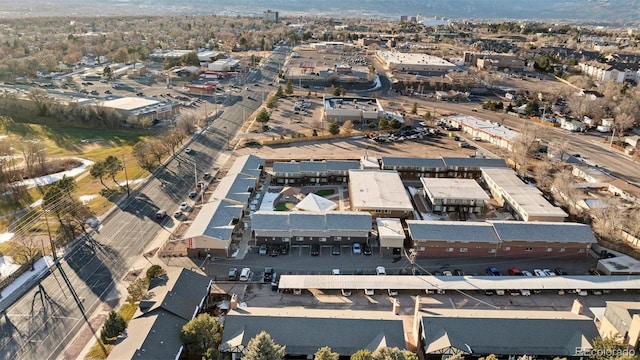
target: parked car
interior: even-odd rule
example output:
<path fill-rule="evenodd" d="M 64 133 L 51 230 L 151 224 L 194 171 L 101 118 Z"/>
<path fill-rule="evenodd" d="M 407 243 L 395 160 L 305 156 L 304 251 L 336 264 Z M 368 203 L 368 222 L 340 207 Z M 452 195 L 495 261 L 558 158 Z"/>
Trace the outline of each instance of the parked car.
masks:
<path fill-rule="evenodd" d="M 454 269 L 453 274 L 455 276 L 464 276 L 465 274 L 462 270 L 458 269 Z"/>
<path fill-rule="evenodd" d="M 453 273 L 449 270 L 443 270 L 442 272 L 443 276 L 453 276 Z"/>
<path fill-rule="evenodd" d="M 362 250 L 363 254 L 368 256 L 371 255 L 372 255 L 372 250 L 370 246 L 368 245 L 364 245 Z"/>
<path fill-rule="evenodd" d="M 236 268 L 230 268 L 228 272 L 228 280 L 230 281 L 234 281 L 238 280 L 238 269 Z"/>
<path fill-rule="evenodd" d="M 190 148 L 186 148 L 185 151 L 186 154 L 190 154 L 194 151 Z"/>
<path fill-rule="evenodd" d="M 353 242 L 352 249 L 352 253 L 355 254 L 360 254 L 361 252 L 361 247 L 360 243 L 356 243 L 358 242 L 354 243 Z"/>
<path fill-rule="evenodd" d="M 161 219 L 162 219 L 167 216 L 166 210 L 161 209 L 156 212 L 156 218 Z"/>
<path fill-rule="evenodd" d="M 364 275 L 364 273 L 362 269 L 358 268 L 356 268 L 354 272 L 354 275 Z"/>
<path fill-rule="evenodd" d="M 519 269 L 515 267 L 512 267 L 508 269 L 508 274 L 512 276 L 523 276 L 523 274 Z"/>
<path fill-rule="evenodd" d="M 523 276 L 530 277 L 534 275 L 530 272 L 525 270 L 522 271 L 522 272 L 522 273 Z"/>
<path fill-rule="evenodd" d="M 383 266 L 380 266 L 376 267 L 376 275 L 386 275 L 386 270 Z"/>
<path fill-rule="evenodd" d="M 264 282 L 270 282 L 272 278 L 274 271 L 272 267 L 265 267 L 263 276 Z"/>
<path fill-rule="evenodd" d="M 259 254 L 262 255 L 267 255 L 268 251 L 267 245 L 265 244 L 261 244 L 259 250 Z"/>
<path fill-rule="evenodd" d="M 206 180 L 210 178 L 211 176 L 212 175 L 208 172 L 205 172 L 203 175 L 203 179 Z"/>
<path fill-rule="evenodd" d="M 249 268 L 243 268 L 240 273 L 240 275 L 239 280 L 242 281 L 246 282 L 249 281 L 251 274 L 251 269 Z"/>
<path fill-rule="evenodd" d="M 375 290 L 371 289 L 364 289 L 364 294 L 368 296 L 373 296 L 375 294 Z"/>
<path fill-rule="evenodd" d="M 193 199 L 197 196 L 197 192 L 193 191 L 191 191 L 188 195 L 189 198 Z"/>
<path fill-rule="evenodd" d="M 521 295 L 524 296 L 530 296 L 531 294 L 530 290 L 525 289 L 521 289 L 520 292 Z"/>
<path fill-rule="evenodd" d="M 341 253 L 341 249 L 340 245 L 333 245 L 331 249 L 331 254 L 334 255 L 340 255 Z"/>
<path fill-rule="evenodd" d="M 338 269 L 332 269 L 331 274 L 334 275 L 340 275 L 340 270 Z"/>
<path fill-rule="evenodd" d="M 351 290 L 345 289 L 341 289 L 341 292 L 342 296 L 348 297 L 351 296 Z"/>
<path fill-rule="evenodd" d="M 589 270 L 589 274 L 597 276 L 603 275 L 595 268 L 592 268 L 590 269 Z"/>
<path fill-rule="evenodd" d="M 189 207 L 188 206 L 187 202 L 182 202 L 180 205 L 180 210 L 183 211 L 187 211 Z"/>
<path fill-rule="evenodd" d="M 398 291 L 394 289 L 388 289 L 388 295 L 394 297 L 398 295 Z"/>
<path fill-rule="evenodd" d="M 310 254 L 312 256 L 318 256 L 320 252 L 320 248 L 319 244 L 313 244 L 311 245 Z"/>
<path fill-rule="evenodd" d="M 533 269 L 533 272 L 535 276 L 545 277 L 547 276 L 543 270 L 539 269 Z"/>
<path fill-rule="evenodd" d="M 557 276 L 555 275 L 557 274 L 549 269 L 543 269 L 542 271 L 544 272 L 546 276 L 551 277 Z"/>
<path fill-rule="evenodd" d="M 279 275 L 278 273 L 274 273 L 272 276 L 271 283 L 271 290 L 273 291 L 277 291 L 279 286 Z"/>
<path fill-rule="evenodd" d="M 180 212 L 179 210 L 174 212 L 174 217 L 175 219 L 179 219 L 182 218 L 183 214 L 181 210 Z"/>
<path fill-rule="evenodd" d="M 562 268 L 555 268 L 554 271 L 558 276 L 563 276 L 568 275 L 567 271 Z"/>
<path fill-rule="evenodd" d="M 490 276 L 501 276 L 501 274 L 496 267 L 487 267 L 486 270 L 487 275 Z"/>

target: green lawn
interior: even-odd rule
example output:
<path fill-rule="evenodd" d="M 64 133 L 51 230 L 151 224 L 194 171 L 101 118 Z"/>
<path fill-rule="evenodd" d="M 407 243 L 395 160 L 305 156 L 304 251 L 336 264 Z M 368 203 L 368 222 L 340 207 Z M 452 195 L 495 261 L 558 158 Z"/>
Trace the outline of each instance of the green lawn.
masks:
<path fill-rule="evenodd" d="M 319 196 L 325 197 L 326 196 L 332 195 L 335 193 L 335 189 L 322 189 L 315 192 L 315 194 Z"/>
<path fill-rule="evenodd" d="M 290 202 L 279 202 L 274 206 L 275 211 L 288 211 L 292 209 L 292 208 L 296 205 Z"/>

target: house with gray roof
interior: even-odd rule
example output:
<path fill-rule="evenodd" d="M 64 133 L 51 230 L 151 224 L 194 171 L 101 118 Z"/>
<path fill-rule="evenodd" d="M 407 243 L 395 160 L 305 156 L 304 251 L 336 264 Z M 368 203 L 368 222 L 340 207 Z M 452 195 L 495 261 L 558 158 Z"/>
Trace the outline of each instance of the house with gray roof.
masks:
<path fill-rule="evenodd" d="M 587 256 L 592 245 L 598 243 L 590 226 L 584 224 L 564 222 L 529 222 L 507 221 L 487 221 L 492 225 L 501 244 L 497 256 L 533 257 L 556 256 L 568 257 L 575 256 Z"/>
<path fill-rule="evenodd" d="M 125 333 L 110 353 L 108 359 L 120 360 L 125 359 L 177 359 L 181 357 L 183 350 L 183 344 L 180 338 L 180 331 L 183 326 L 198 315 L 204 306 L 208 305 L 208 297 L 212 281 L 206 276 L 184 268 L 168 267 L 166 275 L 152 280 L 149 289 L 147 297 L 140 302 L 139 306 L 129 324 Z"/>
<path fill-rule="evenodd" d="M 244 213 L 244 205 L 232 201 L 216 199 L 203 205 L 191 224 L 183 236 L 187 243 L 187 250 L 190 256 L 203 256 L 210 255 L 216 257 L 227 257 L 231 256 L 231 242 L 234 234 L 242 232 L 241 220 Z"/>
<path fill-rule="evenodd" d="M 491 168 L 507 168 L 506 162 L 502 159 L 474 158 L 454 158 L 450 157 L 436 158 L 387 157 L 382 157 L 381 164 L 381 169 L 398 171 L 401 178 L 407 180 L 418 179 L 422 177 L 431 178 L 470 178 L 477 179 L 481 177 L 480 169 L 484 167 Z"/>
<path fill-rule="evenodd" d="M 263 173 L 263 169 L 265 164 L 265 160 L 257 156 L 249 154 L 250 155 L 239 156 L 234 162 L 227 173 L 227 175 L 231 175 L 238 174 L 248 175 L 252 177 L 259 178 Z"/>
<path fill-rule="evenodd" d="M 308 161 L 274 162 L 272 175 L 276 183 L 282 185 L 297 185 L 326 184 L 345 183 L 348 179 L 348 171 L 351 169 L 359 169 L 359 161 L 341 160 L 323 160 L 321 161 Z"/>
<path fill-rule="evenodd" d="M 567 311 L 544 311 L 445 309 L 422 309 L 417 314 L 419 324 L 423 351 L 427 360 L 440 360 L 445 356 L 458 354 L 464 357 L 481 357 L 493 354 L 500 358 L 516 358 L 524 355 L 547 358 L 562 357 L 579 359 L 584 357 L 584 353 L 593 348 L 592 342 L 599 334 L 594 322 L 590 317 Z"/>
<path fill-rule="evenodd" d="M 474 257 L 483 256 L 495 256 L 500 246 L 500 242 L 491 224 L 484 222 L 433 221 L 425 220 L 407 220 L 408 232 L 411 239 L 417 252 L 418 256 L 469 256 Z"/>
<path fill-rule="evenodd" d="M 267 211 L 257 211 L 252 216 L 252 229 L 257 245 L 265 244 L 272 245 L 284 244 L 297 245 L 308 245 L 312 244 L 329 245 L 339 244 L 350 245 L 356 242 L 366 242 L 372 227 L 372 219 L 369 213 L 347 212 L 289 212 Z"/>
<path fill-rule="evenodd" d="M 403 320 L 389 311 L 371 311 L 328 309 L 286 308 L 262 308 L 249 307 L 230 311 L 226 317 L 224 331 L 219 351 L 235 354 L 243 354 L 250 340 L 262 331 L 269 333 L 275 343 L 286 346 L 286 357 L 291 358 L 312 358 L 319 348 L 328 346 L 342 357 L 348 358 L 359 350 L 366 349 L 372 352 L 382 347 L 395 347 L 407 349 Z"/>

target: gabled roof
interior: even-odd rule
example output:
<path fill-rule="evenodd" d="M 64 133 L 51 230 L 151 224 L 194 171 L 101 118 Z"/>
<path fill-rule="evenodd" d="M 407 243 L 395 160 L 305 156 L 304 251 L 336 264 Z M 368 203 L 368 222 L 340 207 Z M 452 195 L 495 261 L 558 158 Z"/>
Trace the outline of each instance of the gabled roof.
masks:
<path fill-rule="evenodd" d="M 418 242 L 433 241 L 461 241 L 491 243 L 499 243 L 499 239 L 496 234 L 491 224 L 484 222 L 469 222 L 447 221 L 408 220 L 407 220 L 410 235 L 413 240 Z"/>
<path fill-rule="evenodd" d="M 506 168 L 508 167 L 504 159 L 478 158 L 447 157 L 443 157 L 442 159 L 445 165 L 450 168 L 453 167 L 463 167 L 486 168 Z"/>
<path fill-rule="evenodd" d="M 594 323 L 589 317 L 571 316 L 564 318 L 560 312 L 555 312 L 558 318 L 537 318 L 534 311 L 523 312 L 519 315 L 515 313 L 512 318 L 490 316 L 491 311 L 484 311 L 482 317 L 460 316 L 423 316 L 422 322 L 427 353 L 438 353 L 444 349 L 453 349 L 450 353 L 461 352 L 466 354 L 483 355 L 489 354 L 502 355 L 513 355 L 524 354 L 538 356 L 574 356 L 578 348 L 587 349 L 592 348 L 589 339 L 593 339 L 599 335 Z"/>
<path fill-rule="evenodd" d="M 501 241 L 539 241 L 570 243 L 574 242 L 579 243 L 596 243 L 597 241 L 590 226 L 584 224 L 564 222 L 530 222 L 508 221 L 488 221 L 494 228 L 498 237 Z"/>
<path fill-rule="evenodd" d="M 259 177 L 261 175 L 265 162 L 265 160 L 257 156 L 249 154 L 238 157 L 234 162 L 227 173 L 227 175 L 243 174 L 255 177 Z"/>
<path fill-rule="evenodd" d="M 252 217 L 252 229 L 258 233 L 261 231 L 290 231 L 294 230 L 299 231 L 328 231 L 335 230 L 358 231 L 367 231 L 371 230 L 371 214 L 362 212 L 331 212 L 327 213 L 317 212 L 289 212 L 267 211 L 256 211 Z"/>
<path fill-rule="evenodd" d="M 391 167 L 400 167 L 423 168 L 437 168 L 444 169 L 445 165 L 442 158 L 422 158 L 400 157 L 387 157 L 383 156 L 381 159 L 382 165 L 384 168 Z"/>
<path fill-rule="evenodd" d="M 187 322 L 194 318 L 203 300 L 208 294 L 211 282 L 208 277 L 184 268 L 168 267 L 166 276 L 152 280 L 148 294 L 152 297 L 140 304 L 145 308 L 139 308 L 129 323 L 124 340 L 117 344 L 109 355 L 109 359 L 154 359 L 177 358 L 183 349 L 179 331 Z"/>
<path fill-rule="evenodd" d="M 257 179 L 248 175 L 238 174 L 231 174 L 233 175 L 228 175 L 221 179 L 211 197 L 217 199 L 225 199 L 234 201 L 241 204 L 245 204 L 249 201 L 250 194 L 249 190 L 255 187 Z"/>
<path fill-rule="evenodd" d="M 298 162 L 292 161 L 290 162 L 274 162 L 272 167 L 274 173 L 300 173 L 300 163 Z"/>
<path fill-rule="evenodd" d="M 284 309 L 262 308 L 243 308 L 230 311 L 225 320 L 225 328 L 220 349 L 224 351 L 233 351 L 233 347 L 246 346 L 250 340 L 263 330 L 270 334 L 275 343 L 286 346 L 287 355 L 313 355 L 320 347 L 327 346 L 342 356 L 349 356 L 361 349 L 368 349 L 373 351 L 382 346 L 406 348 L 402 318 L 390 316 L 391 312 L 323 309 L 308 309 L 288 308 Z"/>
<path fill-rule="evenodd" d="M 324 212 L 330 211 L 336 208 L 338 206 L 332 201 L 324 198 L 313 193 L 309 193 L 306 197 L 295 206 L 294 209 L 299 210 L 305 211 Z"/>
<path fill-rule="evenodd" d="M 199 212 L 183 236 L 183 238 L 191 238 L 204 235 L 214 239 L 225 240 L 231 240 L 231 236 L 235 225 L 233 220 L 239 220 L 242 216 L 243 206 L 226 200 L 214 200 L 204 205 Z"/>

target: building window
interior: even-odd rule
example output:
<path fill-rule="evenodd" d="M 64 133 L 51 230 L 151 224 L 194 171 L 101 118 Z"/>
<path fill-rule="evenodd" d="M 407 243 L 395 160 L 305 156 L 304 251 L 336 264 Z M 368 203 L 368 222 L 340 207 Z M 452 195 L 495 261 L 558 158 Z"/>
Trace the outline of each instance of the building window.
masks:
<path fill-rule="evenodd" d="M 290 238 L 288 237 L 283 237 L 282 240 L 282 242 L 289 242 L 290 240 Z"/>
<path fill-rule="evenodd" d="M 468 251 L 468 248 L 460 248 L 459 251 L 464 253 Z"/>
<path fill-rule="evenodd" d="M 549 248 L 551 247 L 547 248 L 546 247 L 546 252 L 552 252 L 553 250 L 553 248 Z"/>
<path fill-rule="evenodd" d="M 427 249 L 423 246 L 421 246 L 416 249 L 420 252 L 426 251 L 424 250 Z"/>
<path fill-rule="evenodd" d="M 321 242 L 326 242 L 327 240 L 327 238 L 325 237 L 320 237 L 319 240 Z"/>
<path fill-rule="evenodd" d="M 454 249 L 452 248 L 446 248 L 446 250 L 444 251 L 449 252 L 453 252 Z"/>
<path fill-rule="evenodd" d="M 337 236 L 333 238 L 335 239 L 333 240 L 338 241 L 342 241 L 342 237 L 341 236 Z"/>
<path fill-rule="evenodd" d="M 525 248 L 526 253 L 527 252 L 530 252 L 534 250 L 530 247 L 529 247 Z"/>
<path fill-rule="evenodd" d="M 561 248 L 560 247 L 559 252 L 565 252 L 566 249 L 565 248 Z"/>
<path fill-rule="evenodd" d="M 579 253 L 584 253 L 585 251 L 586 250 L 581 248 L 579 249 L 578 250 Z"/>
<path fill-rule="evenodd" d="M 503 247 L 503 251 L 510 251 L 510 247 Z"/>
<path fill-rule="evenodd" d="M 296 239 L 296 241 L 304 241 L 304 237 L 300 236 L 297 236 Z"/>
<path fill-rule="evenodd" d="M 488 252 L 491 253 L 496 253 L 496 249 L 489 249 Z"/>

